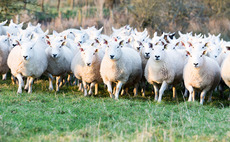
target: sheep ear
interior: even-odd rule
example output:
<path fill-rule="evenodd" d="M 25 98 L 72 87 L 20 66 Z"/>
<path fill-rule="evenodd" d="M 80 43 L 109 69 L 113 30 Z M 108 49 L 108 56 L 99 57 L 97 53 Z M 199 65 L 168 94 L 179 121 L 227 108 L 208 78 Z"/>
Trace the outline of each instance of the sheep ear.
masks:
<path fill-rule="evenodd" d="M 182 46 L 186 47 L 185 46 L 185 44 L 182 40 L 181 42 Z"/>
<path fill-rule="evenodd" d="M 108 45 L 108 41 L 104 39 L 104 44 Z"/>
<path fill-rule="evenodd" d="M 47 35 L 49 33 L 49 29 L 48 28 L 44 34 Z"/>
<path fill-rule="evenodd" d="M 77 46 L 81 47 L 80 41 L 79 43 L 78 41 Z"/>
<path fill-rule="evenodd" d="M 96 47 L 95 52 L 95 53 L 99 51 L 98 50 Z"/>
<path fill-rule="evenodd" d="M 120 47 L 121 46 L 124 45 L 124 40 L 123 40 L 119 42 Z"/>
<path fill-rule="evenodd" d="M 79 48 L 82 53 L 84 50 L 83 48 Z"/>
<path fill-rule="evenodd" d="M 20 28 L 22 28 L 24 23 L 25 22 L 23 22 L 19 24 Z"/>
<path fill-rule="evenodd" d="M 167 44 L 165 44 L 164 47 L 164 49 L 167 49 Z"/>
<path fill-rule="evenodd" d="M 151 43 L 149 43 L 149 48 L 153 48 L 153 44 Z"/>
<path fill-rule="evenodd" d="M 187 55 L 191 56 L 190 52 L 186 50 L 186 57 Z"/>
<path fill-rule="evenodd" d="M 20 42 L 17 40 L 16 41 L 19 46 L 21 46 Z"/>
<path fill-rule="evenodd" d="M 64 40 L 68 39 L 67 38 L 66 34 L 64 37 Z"/>
<path fill-rule="evenodd" d="M 96 43 L 100 43 L 98 39 L 95 39 Z"/>
<path fill-rule="evenodd" d="M 94 46 L 94 43 L 92 43 L 91 46 Z"/>
<path fill-rule="evenodd" d="M 207 47 L 209 43 L 208 41 L 207 44 L 206 42 L 204 46 Z"/>
<path fill-rule="evenodd" d="M 7 32 L 7 36 L 9 39 L 11 35 L 9 35 L 11 34 Z"/>
<path fill-rule="evenodd" d="M 49 36 L 47 35 L 46 34 L 46 38 L 49 39 Z"/>
<path fill-rule="evenodd" d="M 137 41 L 140 47 L 141 46 L 144 45 L 139 41 Z"/>
<path fill-rule="evenodd" d="M 49 40 L 46 40 L 47 44 L 50 45 L 51 45 L 51 44 Z"/>
<path fill-rule="evenodd" d="M 61 46 L 67 45 L 66 44 L 65 40 L 64 42 L 62 42 Z"/>
<path fill-rule="evenodd" d="M 193 47 L 192 43 L 190 42 L 188 42 L 189 46 L 189 47 Z"/>
<path fill-rule="evenodd" d="M 205 49 L 202 54 L 203 55 L 205 55 L 207 51 Z"/>

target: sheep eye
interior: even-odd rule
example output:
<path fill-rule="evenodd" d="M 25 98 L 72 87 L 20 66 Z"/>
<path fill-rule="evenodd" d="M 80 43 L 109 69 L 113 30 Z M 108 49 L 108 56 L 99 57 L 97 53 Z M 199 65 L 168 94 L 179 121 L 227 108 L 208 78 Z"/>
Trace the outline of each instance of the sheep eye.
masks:
<path fill-rule="evenodd" d="M 60 40 L 60 42 L 63 42 L 63 40 Z"/>
<path fill-rule="evenodd" d="M 164 48 L 161 50 L 164 51 Z"/>
<path fill-rule="evenodd" d="M 92 54 L 95 55 L 95 53 Z"/>
<path fill-rule="evenodd" d="M 7 39 L 4 40 L 7 41 Z"/>
<path fill-rule="evenodd" d="M 63 46 L 58 47 L 61 48 Z"/>
<path fill-rule="evenodd" d="M 199 56 L 202 57 L 202 55 Z"/>
<path fill-rule="evenodd" d="M 14 27 L 17 28 L 17 26 Z"/>
<path fill-rule="evenodd" d="M 119 46 L 116 47 L 119 48 Z"/>
<path fill-rule="evenodd" d="M 32 47 L 29 48 L 32 49 Z"/>
<path fill-rule="evenodd" d="M 18 40 L 21 41 L 21 39 Z"/>

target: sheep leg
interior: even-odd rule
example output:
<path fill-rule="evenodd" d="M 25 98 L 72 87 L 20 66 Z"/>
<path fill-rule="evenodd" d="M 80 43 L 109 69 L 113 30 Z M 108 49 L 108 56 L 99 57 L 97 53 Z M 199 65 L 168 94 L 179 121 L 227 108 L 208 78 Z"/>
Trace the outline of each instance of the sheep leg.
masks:
<path fill-rule="evenodd" d="M 157 85 L 155 84 L 153 84 L 155 96 L 155 101 L 159 100 L 158 99 L 159 90 Z"/>
<path fill-rule="evenodd" d="M 173 100 L 175 100 L 177 96 L 176 95 L 176 90 L 175 86 L 172 87 L 173 91 Z"/>
<path fill-rule="evenodd" d="M 84 96 L 85 96 L 89 95 L 87 93 L 87 83 L 84 81 L 82 81 L 83 85 L 84 92 Z"/>
<path fill-rule="evenodd" d="M 28 85 L 29 83 L 28 93 L 32 93 L 32 86 L 34 78 L 33 77 L 29 77 L 31 78 L 27 81 L 29 82 Z"/>
<path fill-rule="evenodd" d="M 115 99 L 118 100 L 120 91 L 123 84 L 120 80 L 117 84 L 116 89 L 115 95 Z"/>
<path fill-rule="evenodd" d="M 203 105 L 205 97 L 207 91 L 205 90 L 204 89 L 201 93 L 200 98 L 200 104 Z"/>
<path fill-rule="evenodd" d="M 59 76 L 57 77 L 56 78 L 56 89 L 57 93 L 59 90 L 59 85 L 62 79 L 62 78 L 63 77 Z"/>
<path fill-rule="evenodd" d="M 111 98 L 114 98 L 114 96 L 112 92 L 112 82 L 108 81 L 107 84 L 106 82 L 107 88 Z"/>
<path fill-rule="evenodd" d="M 121 95 L 122 97 L 125 93 L 125 89 L 123 87 L 121 91 Z"/>
<path fill-rule="evenodd" d="M 194 90 L 193 92 L 193 96 L 192 101 L 195 102 L 195 96 L 196 94 Z"/>
<path fill-rule="evenodd" d="M 98 93 L 98 83 L 95 83 L 95 95 L 99 94 Z"/>
<path fill-rule="evenodd" d="M 115 94 L 116 90 L 116 86 L 114 86 L 113 89 L 113 94 Z"/>
<path fill-rule="evenodd" d="M 141 89 L 142 97 L 145 97 L 145 88 L 146 90 L 145 80 L 142 80 L 141 83 Z"/>
<path fill-rule="evenodd" d="M 15 76 L 14 77 L 11 73 L 11 80 L 13 85 L 17 83 Z"/>
<path fill-rule="evenodd" d="M 134 86 L 134 88 L 133 92 L 135 97 L 139 94 L 137 93 L 138 91 L 138 84 L 137 82 Z"/>
<path fill-rule="evenodd" d="M 17 93 L 19 94 L 22 93 L 22 87 L 24 86 L 24 82 L 22 78 L 22 75 L 21 74 L 17 74 L 17 76 L 16 76 L 18 80 L 19 84 L 18 82 L 19 85 Z"/>
<path fill-rule="evenodd" d="M 159 95 L 158 102 L 161 102 L 162 96 L 164 93 L 164 92 L 168 86 L 168 85 L 164 80 L 161 86 L 159 91 Z"/>
<path fill-rule="evenodd" d="M 25 84 L 24 90 L 28 90 L 29 86 L 29 83 L 30 77 L 27 77 L 26 86 Z"/>
<path fill-rule="evenodd" d="M 91 95 L 92 93 L 92 89 L 95 85 L 95 82 L 93 82 L 90 84 L 89 93 L 87 94 Z"/>
<path fill-rule="evenodd" d="M 49 90 L 52 91 L 53 89 L 53 76 L 50 74 L 48 74 L 49 84 Z"/>
<path fill-rule="evenodd" d="M 185 87 L 184 96 L 185 97 L 187 98 L 188 96 L 188 91 Z"/>
<path fill-rule="evenodd" d="M 2 75 L 2 80 L 6 80 L 7 78 L 7 73 L 6 73 Z"/>
<path fill-rule="evenodd" d="M 210 91 L 210 93 L 209 97 L 208 102 L 211 102 L 212 101 L 212 97 L 213 91 Z"/>
<path fill-rule="evenodd" d="M 194 94 L 193 95 L 194 91 L 192 86 L 190 86 L 188 87 L 189 95 L 188 102 L 191 102 Z M 194 100 L 195 100 L 195 99 L 194 98 Z"/>

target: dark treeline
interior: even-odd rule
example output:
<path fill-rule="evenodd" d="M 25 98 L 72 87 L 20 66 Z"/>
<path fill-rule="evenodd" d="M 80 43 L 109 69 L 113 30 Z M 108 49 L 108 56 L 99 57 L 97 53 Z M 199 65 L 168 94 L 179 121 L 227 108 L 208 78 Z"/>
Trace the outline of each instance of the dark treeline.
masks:
<path fill-rule="evenodd" d="M 59 31 L 72 27 L 78 28 L 79 26 L 85 27 L 95 25 L 98 27 L 104 26 L 105 33 L 111 33 L 111 26 L 118 27 L 128 24 L 140 30 L 146 28 L 150 31 L 150 35 L 154 31 L 162 32 L 163 31 L 170 32 L 181 30 L 179 31 L 187 32 L 191 31 L 205 33 L 203 34 L 211 33 L 215 34 L 222 33 L 222 37 L 227 40 L 230 39 L 230 1 L 228 0 L 184 0 L 64 0 L 9 0 L 0 0 L 0 21 L 13 18 L 16 22 L 20 22 L 24 21 L 25 23 L 29 21 L 43 23 L 45 27 L 44 28 L 56 29 Z"/>

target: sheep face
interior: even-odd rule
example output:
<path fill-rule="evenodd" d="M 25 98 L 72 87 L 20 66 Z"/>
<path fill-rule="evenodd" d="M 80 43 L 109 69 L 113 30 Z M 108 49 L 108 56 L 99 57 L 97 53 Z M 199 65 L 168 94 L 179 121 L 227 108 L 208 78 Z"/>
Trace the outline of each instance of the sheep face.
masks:
<path fill-rule="evenodd" d="M 143 47 L 143 46 L 142 42 L 138 41 L 134 40 L 136 41 L 133 41 L 133 46 L 136 51 L 140 52 L 140 51 Z"/>
<path fill-rule="evenodd" d="M 15 36 L 8 34 L 9 41 L 10 47 L 11 49 L 17 46 L 19 42 L 21 42 L 22 41 L 21 36 Z"/>
<path fill-rule="evenodd" d="M 153 49 L 153 44 L 151 43 L 144 43 L 143 53 L 141 54 L 144 54 L 144 58 L 149 59 L 152 51 Z"/>
<path fill-rule="evenodd" d="M 79 43 L 78 42 L 82 44 L 82 43 L 87 42 L 85 41 L 89 38 L 87 34 L 82 32 L 83 33 L 75 34 L 75 38 L 74 39 L 75 43 Z"/>
<path fill-rule="evenodd" d="M 30 58 L 34 56 L 33 48 L 34 48 L 35 43 L 31 42 L 27 42 L 21 45 L 19 43 L 19 45 L 21 49 L 21 55 L 23 59 L 23 60 L 27 61 L 31 59 Z"/>
<path fill-rule="evenodd" d="M 63 48 L 66 42 L 65 41 L 63 42 L 55 42 L 51 43 L 50 47 L 51 45 L 51 51 L 50 54 L 51 52 L 50 56 L 53 58 L 59 58 L 61 56 Z"/>
<path fill-rule="evenodd" d="M 9 26 L 10 28 L 17 29 L 21 29 L 23 25 L 23 23 L 19 24 L 12 23 L 14 22 L 11 20 Z"/>
<path fill-rule="evenodd" d="M 165 47 L 163 46 L 157 45 L 153 47 L 153 51 L 152 51 L 151 55 L 155 61 L 163 61 L 165 56 Z"/>
<path fill-rule="evenodd" d="M 83 61 L 85 64 L 85 65 L 90 67 L 96 60 L 95 54 L 96 55 L 98 51 L 99 50 L 93 47 L 89 47 L 83 48 L 81 46 L 80 50 L 81 52 L 81 56 L 83 60 Z"/>
<path fill-rule="evenodd" d="M 206 49 L 205 51 L 201 50 L 193 50 L 191 53 L 187 51 L 187 53 L 190 57 L 190 59 L 189 59 L 191 64 L 196 68 L 200 68 L 203 64 L 204 60 L 204 57 L 206 53 Z"/>
<path fill-rule="evenodd" d="M 0 36 L 0 44 L 1 48 L 4 47 L 4 48 L 8 48 L 10 46 L 9 39 L 7 36 L 3 35 L 4 36 Z"/>
<path fill-rule="evenodd" d="M 123 41 L 119 42 L 121 43 L 115 42 L 113 42 L 109 43 L 106 49 L 106 53 L 108 57 L 109 56 L 110 59 L 113 60 L 119 60 L 122 54 L 121 47 L 122 49 Z"/>
<path fill-rule="evenodd" d="M 211 44 L 206 45 L 208 46 L 208 56 L 213 59 L 217 59 L 217 58 L 221 52 L 222 51 L 221 47 L 215 44 L 209 43 Z"/>

